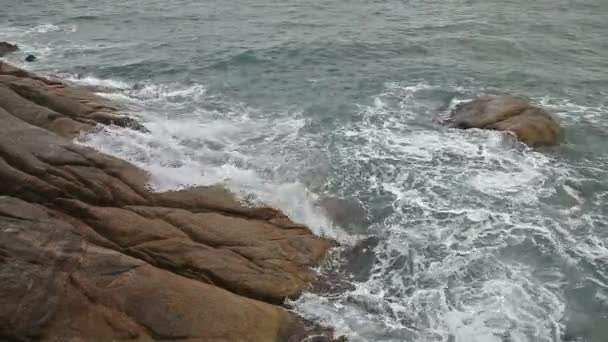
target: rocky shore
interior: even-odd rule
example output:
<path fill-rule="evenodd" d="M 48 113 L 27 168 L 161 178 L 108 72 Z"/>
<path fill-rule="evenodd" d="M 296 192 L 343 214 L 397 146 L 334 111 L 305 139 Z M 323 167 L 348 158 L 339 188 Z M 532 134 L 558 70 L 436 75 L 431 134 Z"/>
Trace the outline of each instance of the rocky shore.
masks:
<path fill-rule="evenodd" d="M 82 131 L 109 124 L 145 130 L 113 103 L 86 90 L 59 80 L 49 80 L 0 61 L 0 340 L 117 340 L 268 341 L 299 341 L 311 335 L 310 326 L 281 306 L 285 298 L 296 298 L 315 278 L 312 268 L 322 260 L 333 242 L 316 236 L 305 226 L 295 223 L 275 209 L 243 207 L 230 193 L 218 187 L 204 187 L 172 192 L 157 193 L 147 190 L 148 174 L 129 163 L 72 142 Z"/>

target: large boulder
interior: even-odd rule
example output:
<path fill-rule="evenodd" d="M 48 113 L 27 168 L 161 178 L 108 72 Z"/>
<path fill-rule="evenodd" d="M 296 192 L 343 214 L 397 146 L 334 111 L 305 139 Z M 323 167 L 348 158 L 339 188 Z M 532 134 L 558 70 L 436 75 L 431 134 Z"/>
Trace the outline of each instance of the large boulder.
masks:
<path fill-rule="evenodd" d="M 463 129 L 475 128 L 514 132 L 518 140 L 530 146 L 554 145 L 559 143 L 560 135 L 560 124 L 558 118 L 541 108 L 533 105 L 523 97 L 509 96 L 483 96 L 468 102 L 458 104 L 443 123 L 451 127 Z"/>
<path fill-rule="evenodd" d="M 0 57 L 2 57 L 7 54 L 18 50 L 18 46 L 16 45 L 1 41 L 0 44 Z"/>
<path fill-rule="evenodd" d="M 59 81 L 51 81 L 0 62 L 0 340 L 84 340 L 149 339 L 214 341 L 298 341 L 305 337 L 308 326 L 298 317 L 278 306 L 286 298 L 296 298 L 315 277 L 312 267 L 317 265 L 333 242 L 316 236 L 305 226 L 295 223 L 274 208 L 246 208 L 227 191 L 217 187 L 204 187 L 172 192 L 154 193 L 147 190 L 147 174 L 129 163 L 73 143 L 72 139 L 82 130 L 109 123 L 132 125 L 114 104 L 87 91 Z"/>

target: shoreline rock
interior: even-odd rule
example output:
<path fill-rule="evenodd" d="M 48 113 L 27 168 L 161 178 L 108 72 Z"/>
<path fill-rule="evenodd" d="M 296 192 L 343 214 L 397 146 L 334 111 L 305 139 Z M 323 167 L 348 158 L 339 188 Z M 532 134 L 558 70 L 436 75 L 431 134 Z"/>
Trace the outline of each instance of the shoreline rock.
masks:
<path fill-rule="evenodd" d="M 468 102 L 457 105 L 442 123 L 450 127 L 464 129 L 476 128 L 512 132 L 524 144 L 534 147 L 538 146 L 555 145 L 559 143 L 561 132 L 560 124 L 557 117 L 541 108 L 533 105 L 521 97 L 503 95 L 505 96 L 482 96 Z"/>
<path fill-rule="evenodd" d="M 311 332 L 310 324 L 279 306 L 287 298 L 296 298 L 315 278 L 314 270 L 334 242 L 316 236 L 305 226 L 295 223 L 275 208 L 244 208 L 229 192 L 217 187 L 201 187 L 179 191 L 153 193 L 146 189 L 148 174 L 125 161 L 73 143 L 73 138 L 99 124 L 114 124 L 144 130 L 136 121 L 122 114 L 115 104 L 84 89 L 59 81 L 50 80 L 0 62 L 0 236 L 0 340 L 48 340 L 67 339 L 84 340 L 141 339 L 225 341 L 300 341 Z"/>
<path fill-rule="evenodd" d="M 14 44 L 11 44 L 7 42 L 0 41 L 0 57 L 2 57 L 7 54 L 18 51 L 19 50 L 18 45 Z"/>

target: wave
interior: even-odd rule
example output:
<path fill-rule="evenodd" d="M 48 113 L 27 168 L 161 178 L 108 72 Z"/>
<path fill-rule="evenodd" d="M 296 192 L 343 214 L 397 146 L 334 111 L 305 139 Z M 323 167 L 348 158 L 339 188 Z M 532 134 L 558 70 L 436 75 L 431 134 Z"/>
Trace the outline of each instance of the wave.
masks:
<path fill-rule="evenodd" d="M 38 25 L 27 31 L 28 32 L 44 33 L 60 31 L 62 29 L 58 26 L 53 24 L 48 23 L 50 24 L 44 24 Z"/>
<path fill-rule="evenodd" d="M 72 33 L 78 31 L 78 26 L 74 24 L 62 24 L 44 23 L 46 24 L 41 24 L 29 26 L 4 26 L 0 27 L 0 33 L 8 38 L 13 39 L 30 35 L 34 35 L 58 32 Z"/>
<path fill-rule="evenodd" d="M 93 88 L 95 90 L 100 92 L 105 91 L 112 91 L 132 89 L 133 85 L 125 81 L 120 80 L 106 79 L 100 79 L 90 75 L 86 76 L 81 76 L 64 73 L 57 75 L 68 81 L 72 82 L 77 83 L 82 86 Z"/>
<path fill-rule="evenodd" d="M 261 113 L 242 104 L 208 95 L 205 86 L 200 84 L 183 85 L 177 84 L 133 84 L 118 80 L 106 80 L 88 76 L 84 77 L 68 77 L 71 81 L 97 89 L 99 94 L 122 102 L 136 111 L 151 133 L 142 133 L 115 127 L 106 127 L 99 132 L 83 134 L 77 142 L 127 160 L 150 172 L 152 188 L 157 191 L 173 190 L 192 186 L 222 184 L 247 203 L 254 205 L 267 205 L 281 209 L 294 220 L 307 224 L 316 234 L 333 238 L 348 244 L 352 239 L 328 219 L 324 209 L 318 205 L 319 196 L 312 192 L 285 167 L 288 163 L 299 163 L 303 169 L 314 169 L 310 161 L 294 158 L 288 149 L 294 145 L 300 145 L 298 133 L 306 121 L 297 113 L 284 113 L 280 115 Z M 208 104 L 215 109 L 205 108 Z"/>
<path fill-rule="evenodd" d="M 100 16 L 94 15 L 81 15 L 77 16 L 73 16 L 68 18 L 63 21 L 65 22 L 81 20 L 85 21 L 88 20 L 95 20 L 101 18 Z"/>
<path fill-rule="evenodd" d="M 183 104 L 187 106 L 192 102 L 199 102 L 204 99 L 207 91 L 206 87 L 201 84 L 195 83 L 187 85 L 178 83 L 158 84 L 139 82 L 130 82 L 125 80 L 115 79 L 106 79 L 100 78 L 90 75 L 76 75 L 68 73 L 59 73 L 57 76 L 69 81 L 88 88 L 102 96 L 131 104 L 152 107 L 153 104 L 166 106 L 170 104 Z"/>

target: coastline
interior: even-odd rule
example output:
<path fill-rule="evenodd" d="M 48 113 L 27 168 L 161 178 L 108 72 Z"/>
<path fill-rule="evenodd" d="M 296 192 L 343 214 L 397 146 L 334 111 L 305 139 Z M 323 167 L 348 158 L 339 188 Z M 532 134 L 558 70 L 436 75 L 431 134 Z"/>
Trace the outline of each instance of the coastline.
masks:
<path fill-rule="evenodd" d="M 57 80 L 49 80 L 0 61 L 0 114 L 3 124 L 0 128 L 0 219 L 3 224 L 0 237 L 0 281 L 6 285 L 1 287 L 0 334 L 3 338 L 52 340 L 58 338 L 91 339 L 176 339 L 218 341 L 299 341 L 321 330 L 279 306 L 285 298 L 296 298 L 316 278 L 311 268 L 317 266 L 334 243 L 316 236 L 305 226 L 295 223 L 274 208 L 245 208 L 226 190 L 216 187 L 199 187 L 185 190 L 154 193 L 147 189 L 147 174 L 132 164 L 72 142 L 83 131 L 110 124 L 144 130 L 135 120 L 123 115 L 115 104 L 80 87 Z M 331 340 L 330 333 L 324 329 L 324 339 Z"/>

